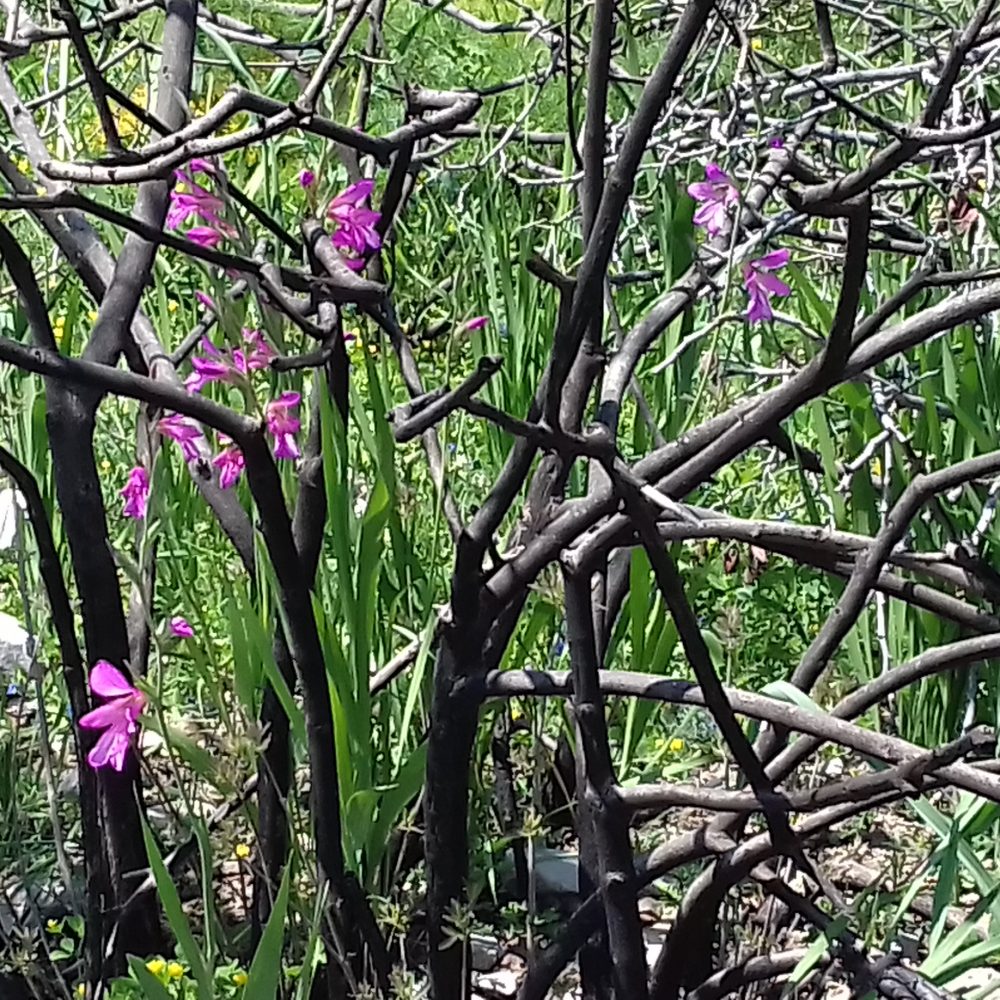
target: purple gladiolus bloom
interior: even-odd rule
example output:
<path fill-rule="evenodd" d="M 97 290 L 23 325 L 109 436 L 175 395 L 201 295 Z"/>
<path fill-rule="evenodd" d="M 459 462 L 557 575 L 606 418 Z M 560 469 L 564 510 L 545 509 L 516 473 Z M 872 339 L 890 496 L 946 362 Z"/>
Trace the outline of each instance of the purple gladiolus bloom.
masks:
<path fill-rule="evenodd" d="M 482 329 L 488 324 L 489 320 L 488 316 L 481 316 L 470 319 L 465 325 L 465 330 L 470 332 Z"/>
<path fill-rule="evenodd" d="M 189 392 L 197 393 L 206 385 L 216 381 L 232 381 L 236 372 L 235 366 L 229 360 L 208 338 L 202 338 L 201 345 L 206 354 L 192 356 L 191 363 L 194 371 L 185 381 L 185 385 Z"/>
<path fill-rule="evenodd" d="M 687 189 L 690 196 L 700 203 L 692 218 L 695 225 L 704 226 L 709 235 L 714 236 L 722 232 L 726 225 L 729 206 L 738 200 L 738 192 L 730 177 L 714 163 L 708 163 L 705 170 L 706 180 L 690 184 Z"/>
<path fill-rule="evenodd" d="M 327 212 L 334 225 L 332 241 L 339 249 L 352 251 L 357 257 L 362 257 L 369 251 L 378 249 L 381 245 L 381 237 L 375 228 L 381 214 L 363 205 L 370 196 L 375 183 L 371 180 L 362 180 L 350 186 L 332 201 Z M 345 256 L 345 263 L 353 259 Z"/>
<path fill-rule="evenodd" d="M 170 205 L 165 222 L 166 228 L 175 229 L 187 222 L 190 217 L 195 216 L 210 224 L 220 224 L 219 213 L 223 208 L 222 200 L 196 185 L 192 185 L 192 192 L 179 192 L 173 189 L 170 194 Z"/>
<path fill-rule="evenodd" d="M 193 638 L 195 633 L 192 627 L 184 617 L 180 616 L 173 616 L 169 623 L 169 630 L 172 636 L 179 638 Z"/>
<path fill-rule="evenodd" d="M 301 397 L 297 392 L 284 392 L 280 397 L 267 405 L 265 411 L 268 432 L 274 437 L 275 445 L 274 452 L 275 458 L 297 459 L 301 453 L 293 436 L 297 433 L 302 425 L 293 412 L 299 405 Z"/>
<path fill-rule="evenodd" d="M 180 445 L 184 460 L 189 463 L 200 459 L 201 455 L 198 444 L 202 439 L 203 435 L 199 427 L 188 417 L 178 414 L 171 414 L 160 419 L 157 424 L 157 429 L 159 433 L 173 440 Z"/>
<path fill-rule="evenodd" d="M 746 315 L 747 321 L 751 323 L 769 320 L 773 317 L 770 300 L 771 296 L 787 297 L 791 291 L 788 285 L 770 273 L 788 264 L 790 256 L 788 249 L 780 249 L 743 264 L 744 284 L 749 297 L 749 303 Z"/>
<path fill-rule="evenodd" d="M 189 229 L 185 235 L 194 243 L 204 248 L 215 249 L 223 238 L 223 234 L 218 230 L 210 226 L 197 226 Z"/>
<path fill-rule="evenodd" d="M 317 177 L 314 172 L 308 169 L 303 169 L 299 176 L 299 182 L 303 189 L 307 189 L 313 186 Z"/>
<path fill-rule="evenodd" d="M 233 486 L 239 479 L 244 469 L 245 465 L 243 454 L 228 436 L 219 434 L 219 441 L 224 447 L 213 460 L 213 465 L 219 469 L 220 475 L 219 483 L 221 488 L 227 489 Z"/>
<path fill-rule="evenodd" d="M 245 362 L 245 368 L 250 371 L 264 370 L 270 367 L 271 362 L 278 354 L 265 338 L 261 331 L 243 328 L 242 335 L 248 346 L 247 352 L 234 352 L 234 357 L 236 353 L 244 354 Z"/>
<path fill-rule="evenodd" d="M 109 766 L 118 772 L 122 771 L 132 735 L 138 730 L 137 720 L 146 706 L 146 698 L 116 667 L 104 660 L 99 660 L 91 670 L 89 680 L 90 689 L 95 695 L 108 700 L 102 705 L 81 717 L 78 724 L 83 728 L 105 730 L 88 754 L 88 763 L 95 768 Z"/>
<path fill-rule="evenodd" d="M 125 501 L 123 512 L 123 516 L 141 520 L 146 517 L 150 490 L 150 480 L 147 472 L 142 466 L 137 466 L 130 471 L 126 484 L 120 492 Z"/>

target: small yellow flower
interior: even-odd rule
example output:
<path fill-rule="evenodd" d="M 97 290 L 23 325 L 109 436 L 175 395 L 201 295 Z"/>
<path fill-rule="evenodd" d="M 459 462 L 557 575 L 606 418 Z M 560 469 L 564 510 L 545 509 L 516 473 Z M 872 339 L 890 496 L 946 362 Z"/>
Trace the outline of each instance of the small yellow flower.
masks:
<path fill-rule="evenodd" d="M 66 322 L 65 317 L 60 316 L 55 319 L 53 323 L 53 333 L 58 346 L 62 347 L 65 339 L 66 331 Z"/>
<path fill-rule="evenodd" d="M 87 318 L 90 323 L 93 324 L 97 323 L 98 313 L 96 310 L 89 310 L 87 313 Z"/>
<path fill-rule="evenodd" d="M 53 919 L 48 919 L 46 923 L 46 928 L 49 933 L 59 933 L 61 929 L 61 924 L 57 921 Z"/>
<path fill-rule="evenodd" d="M 512 720 L 517 721 L 523 717 L 523 712 L 519 705 L 513 705 L 511 708 L 511 716 Z"/>
<path fill-rule="evenodd" d="M 169 300 L 167 304 L 168 312 L 172 313 L 170 314 L 176 313 L 179 307 L 178 303 L 174 300 Z"/>
<path fill-rule="evenodd" d="M 35 189 L 36 195 L 40 197 L 45 197 L 48 193 L 47 189 L 43 186 L 39 185 Z"/>
<path fill-rule="evenodd" d="M 763 47 L 763 41 L 759 38 L 753 38 L 751 41 L 751 46 L 752 50 L 756 51 L 760 51 Z"/>
<path fill-rule="evenodd" d="M 180 979 L 184 973 L 184 969 L 182 965 L 176 961 L 168 964 L 166 971 L 169 978 L 174 979 Z"/>
<path fill-rule="evenodd" d="M 248 976 L 243 970 L 239 970 L 233 973 L 232 978 L 233 983 L 238 987 L 245 986 L 248 980 Z"/>
<path fill-rule="evenodd" d="M 873 474 L 878 477 L 882 475 L 882 468 L 880 460 L 878 457 L 874 457 L 872 462 L 872 466 L 871 466 Z"/>
<path fill-rule="evenodd" d="M 679 738 L 672 738 L 668 745 L 668 751 L 675 753 L 682 751 L 685 747 L 685 744 L 683 740 Z"/>
<path fill-rule="evenodd" d="M 373 344 L 368 345 L 368 350 L 370 355 L 374 356 L 378 354 L 378 346 Z"/>
<path fill-rule="evenodd" d="M 160 958 L 150 960 L 146 963 L 146 967 L 149 972 L 158 977 L 162 976 L 166 968 L 166 962 Z"/>
<path fill-rule="evenodd" d="M 239 859 L 244 860 L 250 857 L 251 851 L 250 846 L 245 843 L 240 842 L 235 845 L 234 852 L 235 856 Z"/>
<path fill-rule="evenodd" d="M 102 459 L 100 463 L 100 468 L 101 472 L 106 474 L 110 471 L 112 467 L 111 462 L 107 459 Z"/>
<path fill-rule="evenodd" d="M 76 984 L 75 991 L 75 996 L 82 999 L 86 997 L 86 986 L 83 982 Z"/>

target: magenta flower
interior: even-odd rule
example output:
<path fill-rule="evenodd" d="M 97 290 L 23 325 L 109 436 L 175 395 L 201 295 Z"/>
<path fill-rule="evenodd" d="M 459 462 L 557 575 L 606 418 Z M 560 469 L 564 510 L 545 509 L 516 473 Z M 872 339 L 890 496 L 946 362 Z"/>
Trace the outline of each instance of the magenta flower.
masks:
<path fill-rule="evenodd" d="M 274 454 L 276 458 L 296 459 L 301 455 L 294 437 L 301 427 L 300 420 L 291 412 L 298 408 L 301 398 L 298 392 L 284 392 L 278 399 L 268 403 L 265 409 L 267 429 L 274 438 L 275 443 Z"/>
<path fill-rule="evenodd" d="M 308 189 L 314 185 L 316 178 L 315 173 L 308 169 L 303 169 L 299 176 L 299 182 L 303 189 Z"/>
<path fill-rule="evenodd" d="M 475 317 L 466 322 L 465 327 L 466 331 L 471 332 L 479 330 L 483 328 L 488 324 L 489 320 L 488 316 L 478 316 L 480 317 Z"/>
<path fill-rule="evenodd" d="M 196 158 L 191 159 L 188 165 L 188 171 L 193 174 L 196 173 L 205 173 L 213 176 L 217 173 L 215 164 L 204 158 Z M 174 175 L 183 175 L 183 170 L 177 170 Z"/>
<path fill-rule="evenodd" d="M 205 308 L 215 311 L 217 309 L 213 299 L 208 295 L 201 291 L 195 291 L 195 299 Z"/>
<path fill-rule="evenodd" d="M 353 269 L 361 269 L 357 258 L 365 256 L 368 251 L 375 250 L 381 246 L 381 237 L 374 227 L 380 219 L 380 214 L 364 206 L 374 187 L 373 180 L 362 180 L 350 186 L 333 200 L 328 208 L 328 214 L 334 225 L 332 241 L 339 249 L 351 251 L 355 257 L 345 256 L 345 262 Z"/>
<path fill-rule="evenodd" d="M 105 730 L 88 754 L 88 763 L 95 768 L 110 766 L 116 771 L 122 771 L 132 735 L 138 730 L 137 721 L 146 705 L 146 698 L 116 667 L 104 660 L 98 660 L 90 672 L 89 687 L 94 694 L 109 701 L 79 718 L 80 728 Z"/>
<path fill-rule="evenodd" d="M 205 385 L 218 381 L 233 381 L 237 371 L 234 365 L 212 342 L 209 338 L 203 337 L 201 343 L 206 355 L 195 355 L 190 359 L 194 372 L 185 379 L 185 385 L 189 392 L 196 393 L 201 391 Z"/>
<path fill-rule="evenodd" d="M 201 456 L 198 444 L 202 439 L 203 435 L 199 427 L 188 417 L 178 414 L 171 414 L 160 419 L 157 424 L 157 429 L 160 434 L 173 440 L 180 446 L 185 462 L 191 462 L 199 460 Z"/>
<path fill-rule="evenodd" d="M 123 516 L 140 520 L 146 517 L 150 492 L 150 481 L 147 471 L 142 466 L 137 466 L 130 471 L 127 481 L 120 494 L 124 499 Z"/>
<path fill-rule="evenodd" d="M 186 619 L 181 616 L 173 616 L 169 623 L 169 630 L 172 636 L 179 638 L 193 638 L 195 634 L 193 629 Z"/>
<path fill-rule="evenodd" d="M 746 315 L 748 323 L 770 320 L 773 316 L 770 300 L 771 296 L 787 297 L 791 291 L 788 285 L 770 273 L 788 264 L 790 256 L 788 249 L 781 249 L 771 252 L 760 258 L 744 263 L 743 268 L 744 284 L 749 297 L 749 303 Z"/>
<path fill-rule="evenodd" d="M 244 457 L 241 451 L 228 436 L 220 434 L 219 441 L 224 447 L 213 460 L 213 465 L 219 469 L 220 475 L 220 487 L 227 490 L 238 481 L 245 467 Z"/>
<path fill-rule="evenodd" d="M 215 249 L 223 239 L 223 235 L 219 230 L 209 226 L 196 226 L 188 230 L 185 235 L 195 244 L 204 248 Z"/>
<path fill-rule="evenodd" d="M 775 136 L 770 139 L 768 144 L 770 148 L 775 149 L 779 149 L 784 148 L 784 143 L 783 139 L 779 136 Z"/>
<path fill-rule="evenodd" d="M 179 192 L 173 189 L 170 194 L 170 205 L 165 222 L 166 228 L 175 229 L 184 224 L 193 216 L 211 224 L 220 224 L 219 212 L 223 210 L 223 201 L 197 185 L 193 185 L 193 192 Z"/>
<path fill-rule="evenodd" d="M 269 368 L 272 360 L 277 357 L 277 353 L 267 341 L 261 331 L 243 328 L 242 335 L 248 346 L 247 352 L 233 352 L 240 353 L 245 359 L 245 369 L 251 371 L 264 370 Z"/>
<path fill-rule="evenodd" d="M 705 169 L 706 181 L 693 183 L 688 186 L 688 194 L 701 204 L 693 215 L 694 225 L 704 226 L 709 235 L 714 236 L 722 232 L 726 225 L 729 206 L 738 200 L 738 192 L 730 177 L 714 163 L 708 163 Z"/>

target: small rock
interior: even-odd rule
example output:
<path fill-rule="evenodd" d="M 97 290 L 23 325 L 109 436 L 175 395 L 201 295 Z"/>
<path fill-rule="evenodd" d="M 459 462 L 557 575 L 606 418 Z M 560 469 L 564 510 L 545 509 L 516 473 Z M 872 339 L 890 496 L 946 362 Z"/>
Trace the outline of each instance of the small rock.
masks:
<path fill-rule="evenodd" d="M 489 935 L 473 933 L 470 937 L 470 944 L 472 967 L 476 972 L 487 972 L 495 968 L 500 958 L 501 949 L 498 941 Z"/>
<path fill-rule="evenodd" d="M 654 967 L 661 952 L 667 937 L 667 932 L 666 928 L 658 927 L 648 927 L 643 927 L 643 936 L 645 945 L 646 959 L 649 969 Z"/>
<path fill-rule="evenodd" d="M 540 845 L 535 851 L 535 862 L 534 869 L 539 890 L 555 894 L 576 894 L 579 890 L 579 857 L 576 851 L 558 851 Z"/>
<path fill-rule="evenodd" d="M 17 508 L 23 511 L 26 509 L 26 503 L 22 494 L 11 488 L 0 489 L 0 551 L 7 550 L 13 547 L 16 536 L 17 517 L 16 512 Z"/>
<path fill-rule="evenodd" d="M 17 670 L 27 671 L 30 667 L 32 660 L 29 647 L 29 634 L 15 618 L 0 611 L 0 674 L 12 674 Z"/>
<path fill-rule="evenodd" d="M 492 994 L 507 997 L 515 997 L 518 987 L 518 976 L 510 970 L 500 969 L 495 971 L 475 976 L 474 991 L 476 986 L 481 986 Z"/>

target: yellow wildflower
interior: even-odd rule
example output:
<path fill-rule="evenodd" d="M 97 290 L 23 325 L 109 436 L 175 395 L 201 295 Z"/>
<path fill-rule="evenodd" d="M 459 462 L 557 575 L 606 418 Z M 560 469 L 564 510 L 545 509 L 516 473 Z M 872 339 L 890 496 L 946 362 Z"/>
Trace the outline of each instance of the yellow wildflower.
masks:
<path fill-rule="evenodd" d="M 53 332 L 57 345 L 61 348 L 65 339 L 66 333 L 66 321 L 64 316 L 55 317 L 53 324 Z"/>
<path fill-rule="evenodd" d="M 168 977 L 172 979 L 180 979 L 184 973 L 184 967 L 179 963 L 175 961 L 168 964 L 166 969 Z"/>
<path fill-rule="evenodd" d="M 238 970 L 232 974 L 232 982 L 238 987 L 245 986 L 248 980 L 248 976 L 243 970 Z"/>
<path fill-rule="evenodd" d="M 249 858 L 251 851 L 250 846 L 245 843 L 240 842 L 235 845 L 234 853 L 237 858 L 243 860 Z"/>
<path fill-rule="evenodd" d="M 763 47 L 763 43 L 762 39 L 758 38 L 753 38 L 751 41 L 751 46 L 752 50 L 756 51 L 760 51 Z"/>
<path fill-rule="evenodd" d="M 87 313 L 87 318 L 90 323 L 93 324 L 97 323 L 98 313 L 96 310 L 89 310 Z"/>
<path fill-rule="evenodd" d="M 683 740 L 679 738 L 672 738 L 668 745 L 668 751 L 675 753 L 682 751 L 685 747 L 685 744 Z"/>
<path fill-rule="evenodd" d="M 872 459 L 872 472 L 876 477 L 880 477 L 882 473 L 882 468 L 880 460 L 877 456 Z"/>
<path fill-rule="evenodd" d="M 172 300 L 168 300 L 167 307 L 168 310 L 171 314 L 176 313 L 179 307 L 178 303 L 174 300 L 170 299 Z"/>
<path fill-rule="evenodd" d="M 149 972 L 158 977 L 162 976 L 166 968 L 166 962 L 160 958 L 150 960 L 146 963 L 146 967 Z"/>
<path fill-rule="evenodd" d="M 51 918 L 46 921 L 46 928 L 49 933 L 59 933 L 61 930 L 61 923 Z"/>
<path fill-rule="evenodd" d="M 86 997 L 86 986 L 83 982 L 76 984 L 75 991 L 75 996 L 82 999 Z"/>

